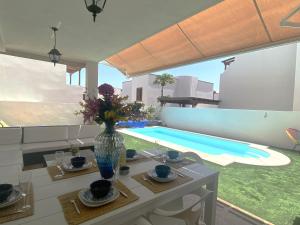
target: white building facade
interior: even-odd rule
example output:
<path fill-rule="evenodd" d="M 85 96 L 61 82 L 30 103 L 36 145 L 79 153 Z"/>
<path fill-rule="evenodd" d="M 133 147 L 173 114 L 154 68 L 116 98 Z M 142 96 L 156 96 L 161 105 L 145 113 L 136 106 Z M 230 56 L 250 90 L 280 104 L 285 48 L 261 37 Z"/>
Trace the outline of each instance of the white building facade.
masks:
<path fill-rule="evenodd" d="M 246 53 L 235 56 L 235 59 L 220 77 L 220 108 L 242 109 L 261 110 L 296 111 L 300 111 L 300 44 L 297 43 L 290 44 Z"/>
<path fill-rule="evenodd" d="M 122 96 L 128 96 L 128 102 L 133 102 L 138 101 L 143 102 L 147 106 L 156 106 L 160 104 L 157 99 L 157 98 L 161 96 L 161 89 L 160 85 L 153 83 L 157 75 L 150 74 L 146 74 L 148 75 L 138 76 L 133 78 L 129 81 L 123 82 L 122 89 Z M 197 79 L 197 77 L 189 76 L 176 76 L 175 79 L 175 83 L 168 85 L 164 87 L 164 96 L 171 97 L 195 97 L 209 99 L 213 99 L 214 95 L 213 83 L 202 81 Z"/>
<path fill-rule="evenodd" d="M 66 84 L 66 66 L 58 63 L 54 68 L 53 63 L 12 56 L 0 54 L 0 82 L 1 86 L 0 91 L 0 121 L 4 121 L 8 126 L 22 126 L 53 125 L 78 124 L 82 122 L 81 116 L 75 116 L 75 112 L 80 110 L 79 102 L 82 100 L 83 94 L 85 88 L 78 86 L 70 86 Z"/>

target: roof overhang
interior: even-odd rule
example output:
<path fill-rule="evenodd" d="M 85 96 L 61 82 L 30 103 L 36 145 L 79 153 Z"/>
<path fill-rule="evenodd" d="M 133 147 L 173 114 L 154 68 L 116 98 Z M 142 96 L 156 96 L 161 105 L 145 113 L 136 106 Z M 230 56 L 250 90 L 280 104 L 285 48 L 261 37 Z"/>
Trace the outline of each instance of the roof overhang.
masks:
<path fill-rule="evenodd" d="M 47 54 L 53 46 L 53 39 L 51 39 L 51 33 L 50 26 L 55 26 L 61 22 L 61 26 L 57 33 L 57 47 L 62 54 L 62 63 L 81 64 L 89 61 L 94 62 L 99 62 L 116 53 L 168 27 L 173 24 L 178 22 L 221 1 L 222 0 L 188 0 L 184 1 L 180 0 L 155 0 L 151 1 L 147 0 L 108 0 L 104 11 L 98 15 L 95 24 L 92 20 L 92 15 L 85 7 L 84 0 L 32 0 L 20 1 L 2 0 L 0 3 L 0 51 L 6 54 L 43 60 L 47 60 Z"/>
<path fill-rule="evenodd" d="M 300 0 L 227 0 L 198 13 L 164 30 L 133 45 L 106 59 L 109 63 L 125 73 L 131 76 L 139 75 L 168 68 L 236 54 L 254 50 L 283 44 L 300 40 L 300 29 L 296 29 L 292 27 L 281 26 L 283 21 L 288 22 L 289 25 L 295 25 L 300 24 Z"/>

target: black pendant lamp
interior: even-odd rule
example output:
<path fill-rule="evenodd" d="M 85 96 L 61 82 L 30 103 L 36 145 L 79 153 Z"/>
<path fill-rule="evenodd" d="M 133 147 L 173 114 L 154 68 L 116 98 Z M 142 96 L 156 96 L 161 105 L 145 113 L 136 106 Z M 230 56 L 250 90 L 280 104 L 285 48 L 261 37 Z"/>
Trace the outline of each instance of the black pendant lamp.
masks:
<path fill-rule="evenodd" d="M 94 23 L 97 15 L 97 14 L 101 13 L 104 9 L 106 2 L 106 0 L 85 0 L 85 4 L 88 11 L 92 13 L 93 17 L 93 18 Z"/>
<path fill-rule="evenodd" d="M 52 31 L 53 29 L 54 39 L 54 45 L 53 49 L 50 50 L 48 54 L 49 56 L 50 61 L 54 63 L 54 67 L 60 60 L 61 54 L 59 51 L 59 50 L 56 49 L 56 31 L 57 31 L 59 30 L 55 27 L 51 27 Z"/>

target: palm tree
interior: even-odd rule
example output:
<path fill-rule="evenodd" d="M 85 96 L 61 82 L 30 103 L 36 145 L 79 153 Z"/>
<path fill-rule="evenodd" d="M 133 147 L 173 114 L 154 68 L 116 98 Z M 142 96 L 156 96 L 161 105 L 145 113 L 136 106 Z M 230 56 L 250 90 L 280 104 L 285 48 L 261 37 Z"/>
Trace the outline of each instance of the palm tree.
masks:
<path fill-rule="evenodd" d="M 164 74 L 156 76 L 156 77 L 153 83 L 155 84 L 159 84 L 161 87 L 161 97 L 163 97 L 163 95 L 164 87 L 168 84 L 173 84 L 175 81 L 174 77 L 173 76 L 173 75 L 166 73 L 164 73 Z"/>

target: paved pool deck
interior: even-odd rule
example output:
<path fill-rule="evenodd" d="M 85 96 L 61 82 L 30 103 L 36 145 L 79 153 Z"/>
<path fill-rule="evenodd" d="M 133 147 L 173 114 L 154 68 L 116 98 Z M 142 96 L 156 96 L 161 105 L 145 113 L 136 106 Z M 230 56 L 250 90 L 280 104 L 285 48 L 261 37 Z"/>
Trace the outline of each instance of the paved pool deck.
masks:
<path fill-rule="evenodd" d="M 175 144 L 171 142 L 161 140 L 134 132 L 132 130 L 125 128 L 121 129 L 118 129 L 119 132 L 138 138 L 154 143 L 156 143 L 165 147 L 177 150 L 183 152 L 193 152 L 199 155 L 203 159 L 220 165 L 225 166 L 229 165 L 233 163 L 238 163 L 251 165 L 264 166 L 282 166 L 287 165 L 291 162 L 289 158 L 283 154 L 276 151 L 272 150 L 267 146 L 246 142 L 218 137 L 215 137 L 221 139 L 249 144 L 249 146 L 269 153 L 269 157 L 267 158 L 262 157 L 258 158 L 248 158 L 233 156 L 228 154 L 224 154 L 216 155 L 204 153 L 197 150 L 180 145 Z M 208 135 L 207 136 L 213 137 L 215 136 Z M 198 133 L 190 132 L 196 134 Z"/>

